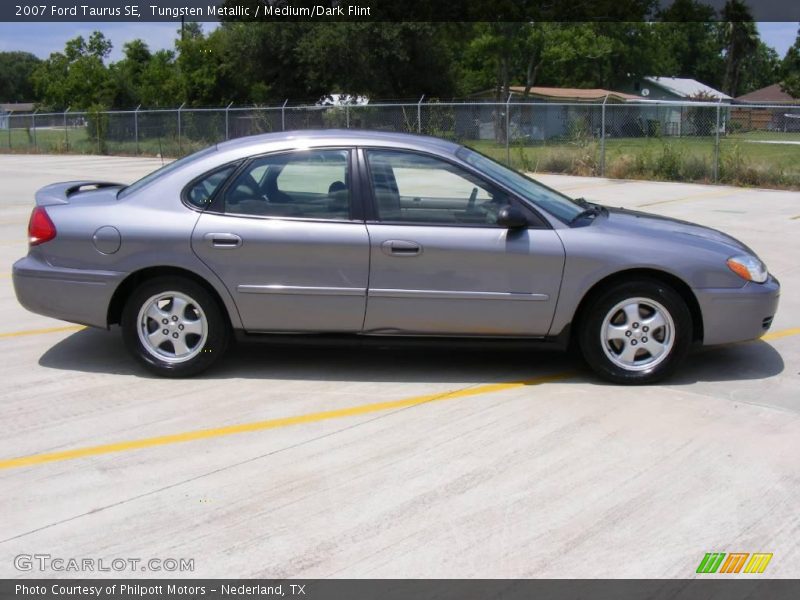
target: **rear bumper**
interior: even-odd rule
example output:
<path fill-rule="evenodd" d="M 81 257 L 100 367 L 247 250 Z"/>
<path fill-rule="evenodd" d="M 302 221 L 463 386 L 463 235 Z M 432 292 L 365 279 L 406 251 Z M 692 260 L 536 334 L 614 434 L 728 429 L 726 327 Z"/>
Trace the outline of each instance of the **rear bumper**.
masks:
<path fill-rule="evenodd" d="M 712 345 L 751 340 L 761 337 L 770 327 L 778 306 L 780 293 L 780 283 L 772 275 L 763 285 L 749 282 L 740 289 L 708 289 L 694 290 L 703 316 L 703 345 Z"/>
<path fill-rule="evenodd" d="M 107 317 L 109 304 L 115 290 L 124 277 L 125 273 L 74 269 L 55 267 L 35 257 L 28 256 L 19 260 L 14 264 L 12 276 L 15 293 L 20 304 L 31 312 L 71 322 L 104 328 L 108 328 Z"/>

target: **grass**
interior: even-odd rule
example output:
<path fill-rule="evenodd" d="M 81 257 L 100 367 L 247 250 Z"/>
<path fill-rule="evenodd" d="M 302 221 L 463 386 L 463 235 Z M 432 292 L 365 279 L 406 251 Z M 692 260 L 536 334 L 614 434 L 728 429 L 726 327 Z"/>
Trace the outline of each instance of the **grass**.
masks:
<path fill-rule="evenodd" d="M 607 138 L 605 142 L 606 157 L 605 174 L 612 177 L 709 182 L 714 178 L 715 142 L 713 137 L 645 137 L 639 138 Z M 800 188 L 800 144 L 779 144 L 757 143 L 763 141 L 783 141 L 800 142 L 800 133 L 764 132 L 726 135 L 720 138 L 720 163 L 718 177 L 719 181 L 732 184 L 795 189 Z M 509 151 L 513 167 L 531 171 L 565 173 L 590 176 L 601 174 L 601 156 L 599 140 L 578 139 L 523 145 L 513 143 Z M 502 162 L 506 160 L 506 146 L 490 141 L 469 141 L 468 145 Z"/>

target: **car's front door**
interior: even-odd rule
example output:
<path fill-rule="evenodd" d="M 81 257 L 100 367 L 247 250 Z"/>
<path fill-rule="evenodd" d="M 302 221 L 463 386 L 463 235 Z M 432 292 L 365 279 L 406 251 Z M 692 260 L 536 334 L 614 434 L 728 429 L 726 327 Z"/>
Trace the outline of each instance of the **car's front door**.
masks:
<path fill-rule="evenodd" d="M 544 336 L 549 330 L 558 296 L 564 262 L 564 249 L 556 233 L 543 225 L 510 230 L 497 224 L 498 211 L 504 206 L 515 205 L 522 210 L 526 208 L 500 190 L 458 165 L 431 155 L 390 149 L 364 149 L 366 177 L 371 181 L 373 216 L 367 223 L 370 239 L 370 279 L 364 333 L 512 336 Z"/>
<path fill-rule="evenodd" d="M 193 232 L 192 245 L 195 252 L 223 281 L 234 298 L 246 330 L 262 332 L 360 332 L 364 320 L 369 259 L 369 245 L 366 227 L 355 211 L 350 175 L 351 149 L 317 149 L 267 155 L 250 160 L 213 201 L 212 208 L 203 212 Z"/>

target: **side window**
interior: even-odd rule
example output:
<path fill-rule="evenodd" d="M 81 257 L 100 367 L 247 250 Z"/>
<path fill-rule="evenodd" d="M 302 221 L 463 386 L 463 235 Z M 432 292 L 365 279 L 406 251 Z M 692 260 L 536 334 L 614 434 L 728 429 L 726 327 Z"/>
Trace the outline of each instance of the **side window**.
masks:
<path fill-rule="evenodd" d="M 420 223 L 470 225 L 495 225 L 499 209 L 509 203 L 507 197 L 467 171 L 440 159 L 410 152 L 390 150 L 368 150 L 367 154 L 378 218 L 382 221 Z"/>
<path fill-rule="evenodd" d="M 225 213 L 245 215 L 346 220 L 350 216 L 349 154 L 348 150 L 314 150 L 266 156 L 255 159 L 241 172 L 226 190 L 224 200 Z"/>
<path fill-rule="evenodd" d="M 217 170 L 194 182 L 185 192 L 185 200 L 190 204 L 198 208 L 203 209 L 207 207 L 216 191 L 227 178 L 232 174 L 237 165 L 230 165 L 230 166 Z"/>

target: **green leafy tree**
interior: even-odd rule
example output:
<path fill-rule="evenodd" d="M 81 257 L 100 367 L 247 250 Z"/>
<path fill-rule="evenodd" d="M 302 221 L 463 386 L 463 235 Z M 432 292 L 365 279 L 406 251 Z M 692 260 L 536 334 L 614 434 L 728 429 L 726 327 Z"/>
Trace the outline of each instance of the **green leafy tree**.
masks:
<path fill-rule="evenodd" d="M 782 77 L 781 86 L 783 90 L 794 98 L 800 98 L 800 29 L 798 29 L 798 34 L 793 46 L 789 48 L 782 62 L 781 69 L 781 73 Z"/>
<path fill-rule="evenodd" d="M 0 52 L 0 101 L 7 102 L 16 102 L 31 101 L 35 99 L 35 92 L 30 79 L 33 72 L 41 62 L 37 57 L 30 53 L 24 52 Z"/>
<path fill-rule="evenodd" d="M 750 53 L 746 57 L 742 62 L 738 94 L 745 94 L 773 84 L 780 79 L 781 67 L 781 61 L 776 51 L 759 39 L 756 48 Z"/>
<path fill-rule="evenodd" d="M 659 22 L 653 25 L 655 36 L 654 44 L 657 57 L 655 67 L 651 74 L 669 76 L 694 78 L 716 88 L 721 88 L 724 71 L 723 45 L 718 26 L 714 21 L 716 13 L 712 7 L 695 0 L 676 0 L 673 4 L 658 13 Z"/>
<path fill-rule="evenodd" d="M 62 110 L 69 106 L 76 108 L 85 108 L 91 106 L 110 106 L 115 98 L 108 69 L 104 62 L 110 53 L 112 46 L 102 33 L 95 31 L 87 42 L 81 35 L 66 42 L 64 53 L 53 53 L 35 69 L 31 77 L 34 88 L 40 99 L 46 106 L 58 110 Z"/>
<path fill-rule="evenodd" d="M 124 58 L 109 67 L 114 93 L 113 106 L 120 108 L 135 106 L 141 103 L 141 95 L 143 75 L 153 57 L 146 43 L 139 39 L 127 43 L 123 46 Z"/>
<path fill-rule="evenodd" d="M 721 37 L 725 51 L 725 67 L 722 88 L 724 92 L 731 96 L 738 96 L 740 91 L 743 66 L 748 56 L 758 48 L 759 36 L 749 9 L 742 0 L 728 0 L 722 10 Z"/>

